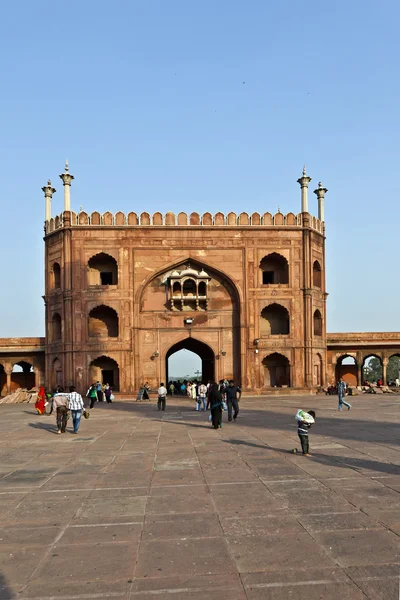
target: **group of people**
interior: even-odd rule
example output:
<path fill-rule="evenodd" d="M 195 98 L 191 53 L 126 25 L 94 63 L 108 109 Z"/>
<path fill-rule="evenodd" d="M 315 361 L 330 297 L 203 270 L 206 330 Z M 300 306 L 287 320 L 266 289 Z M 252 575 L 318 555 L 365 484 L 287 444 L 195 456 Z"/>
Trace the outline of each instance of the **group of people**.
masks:
<path fill-rule="evenodd" d="M 98 381 L 91 384 L 87 392 L 86 396 L 90 401 L 90 408 L 94 408 L 93 407 L 96 401 L 101 402 L 105 401 L 110 404 L 114 398 L 111 386 L 107 383 L 108 384 L 103 384 Z"/>
<path fill-rule="evenodd" d="M 73 425 L 73 433 L 78 433 L 79 428 L 82 415 L 88 417 L 89 413 L 86 411 L 84 401 L 81 395 L 77 392 L 75 386 L 70 386 L 67 392 L 62 386 L 58 386 L 52 394 L 47 393 L 44 387 L 39 387 L 35 408 L 39 415 L 51 415 L 56 412 L 57 434 L 65 433 L 68 418 L 71 414 Z M 92 409 L 96 401 L 111 403 L 113 399 L 112 389 L 109 384 L 102 385 L 98 380 L 92 384 L 89 388 L 86 395 L 88 399 L 90 408 Z M 50 411 L 46 413 L 46 407 L 50 404 Z"/>
<path fill-rule="evenodd" d="M 185 387 L 187 396 L 196 402 L 195 410 L 206 412 L 209 408 L 211 412 L 211 421 L 214 429 L 222 428 L 222 414 L 223 410 L 227 410 L 228 414 L 228 422 L 235 422 L 239 413 L 239 403 L 242 392 L 241 388 L 235 384 L 234 380 L 220 380 L 219 384 L 215 382 L 210 381 L 206 384 L 203 382 L 186 382 Z M 158 389 L 158 410 L 165 411 L 168 391 L 163 382 Z"/>
<path fill-rule="evenodd" d="M 68 392 L 64 391 L 63 387 L 59 386 L 53 395 L 50 395 L 51 401 L 51 410 L 48 414 L 56 413 L 57 434 L 65 433 L 69 414 L 71 415 L 73 424 L 73 433 L 77 435 L 79 428 L 82 415 L 85 409 L 82 397 L 76 390 L 74 386 L 70 386 Z M 46 414 L 46 406 L 50 402 L 46 399 L 50 396 L 46 394 L 44 387 L 39 387 L 38 396 L 35 405 L 38 415 Z"/>

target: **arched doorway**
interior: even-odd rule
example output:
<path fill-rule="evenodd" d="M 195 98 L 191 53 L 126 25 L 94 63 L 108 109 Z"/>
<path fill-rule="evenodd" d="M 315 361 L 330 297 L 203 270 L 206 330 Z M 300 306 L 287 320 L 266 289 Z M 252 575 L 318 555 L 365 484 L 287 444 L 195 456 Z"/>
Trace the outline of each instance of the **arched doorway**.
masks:
<path fill-rule="evenodd" d="M 90 362 L 90 379 L 89 384 L 98 381 L 104 384 L 109 384 L 114 391 L 119 391 L 119 367 L 117 362 L 111 358 L 106 356 L 102 356 Z"/>
<path fill-rule="evenodd" d="M 264 369 L 264 387 L 290 387 L 290 364 L 288 358 L 278 353 L 272 353 L 264 358 L 262 362 Z"/>
<path fill-rule="evenodd" d="M 352 356 L 346 354 L 341 356 L 337 359 L 335 372 L 336 382 L 341 378 L 348 384 L 352 386 L 358 386 L 357 377 L 358 377 L 357 372 L 358 371 L 356 359 Z"/>
<path fill-rule="evenodd" d="M 173 345 L 166 354 L 165 359 L 165 364 L 166 382 L 170 381 L 169 364 L 169 360 L 172 355 L 184 349 L 188 350 L 193 353 L 198 355 L 201 360 L 201 372 L 196 375 L 196 378 L 205 382 L 215 379 L 215 358 L 213 350 L 206 344 L 200 341 L 190 337 L 189 337 Z M 171 373 L 172 375 L 176 375 L 175 373 Z M 185 377 L 182 374 L 182 379 Z"/>

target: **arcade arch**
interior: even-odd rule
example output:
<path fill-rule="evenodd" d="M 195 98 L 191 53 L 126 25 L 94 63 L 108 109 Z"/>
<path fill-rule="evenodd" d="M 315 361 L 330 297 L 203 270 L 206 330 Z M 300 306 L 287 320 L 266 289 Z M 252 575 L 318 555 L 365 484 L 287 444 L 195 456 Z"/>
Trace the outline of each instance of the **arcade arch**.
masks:
<path fill-rule="evenodd" d="M 362 384 L 366 381 L 373 383 L 375 383 L 379 380 L 383 381 L 383 364 L 382 359 L 379 355 L 371 353 L 363 358 L 362 365 Z"/>
<path fill-rule="evenodd" d="M 342 377 L 345 382 L 353 386 L 357 386 L 358 382 L 358 365 L 356 359 L 352 356 L 348 354 L 345 354 L 338 357 L 336 363 L 335 376 L 336 382 Z"/>

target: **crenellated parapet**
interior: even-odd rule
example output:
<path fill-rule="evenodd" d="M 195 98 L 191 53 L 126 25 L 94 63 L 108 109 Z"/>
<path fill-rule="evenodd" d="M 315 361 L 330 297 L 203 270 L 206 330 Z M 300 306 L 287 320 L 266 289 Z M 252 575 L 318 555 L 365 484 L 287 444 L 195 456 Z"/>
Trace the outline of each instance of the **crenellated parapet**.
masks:
<path fill-rule="evenodd" d="M 90 214 L 83 211 L 77 213 L 68 211 L 46 221 L 46 235 L 66 226 L 78 227 L 82 226 L 101 227 L 282 227 L 295 228 L 308 227 L 322 234 L 324 233 L 324 223 L 319 219 L 307 214 L 308 218 L 302 213 L 296 215 L 290 212 L 285 215 L 279 211 L 273 215 L 268 212 L 262 214 L 255 212 L 251 214 L 244 212 L 238 214 L 230 211 L 227 215 L 219 211 L 214 215 L 208 212 L 201 214 L 193 211 L 190 215 L 184 212 L 176 213 L 168 212 L 164 215 L 159 212 L 152 214 L 145 212 L 140 213 L 130 212 L 126 214 L 119 211 L 114 214 L 110 212 L 100 213 L 95 211 Z"/>

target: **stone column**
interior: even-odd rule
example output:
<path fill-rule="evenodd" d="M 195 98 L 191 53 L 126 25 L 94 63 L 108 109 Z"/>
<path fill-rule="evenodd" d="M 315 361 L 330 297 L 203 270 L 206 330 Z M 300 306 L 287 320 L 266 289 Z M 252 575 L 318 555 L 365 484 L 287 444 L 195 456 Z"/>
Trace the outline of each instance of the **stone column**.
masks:
<path fill-rule="evenodd" d="M 45 219 L 47 223 L 51 218 L 51 206 L 52 196 L 56 191 L 56 189 L 52 187 L 50 179 L 49 178 L 47 185 L 42 188 L 43 193 L 44 191 L 45 199 Z"/>
<path fill-rule="evenodd" d="M 58 176 L 62 179 L 64 187 L 64 211 L 70 211 L 70 189 L 71 183 L 74 178 L 74 176 L 69 173 L 68 160 L 66 160 L 65 167 L 65 172 Z"/>
<path fill-rule="evenodd" d="M 8 396 L 11 392 L 11 379 L 12 369 L 7 369 L 5 370 L 6 374 L 6 392 Z"/>
<path fill-rule="evenodd" d="M 362 386 L 362 378 L 363 380 L 362 371 L 362 360 L 361 362 L 357 362 L 357 384 L 358 386 Z"/>
<path fill-rule="evenodd" d="M 318 201 L 318 217 L 321 222 L 324 222 L 324 197 L 326 192 L 328 191 L 327 188 L 322 187 L 322 182 L 318 182 L 318 188 L 313 192 L 317 195 Z"/>
<path fill-rule="evenodd" d="M 303 170 L 302 177 L 297 180 L 301 187 L 301 212 L 304 213 L 308 213 L 308 186 L 311 180 L 311 178 L 306 175 L 306 165 L 304 165 Z"/>
<path fill-rule="evenodd" d="M 388 360 L 387 358 L 383 358 L 382 361 L 382 370 L 383 378 L 382 376 L 383 385 L 387 386 L 387 370 Z"/>

